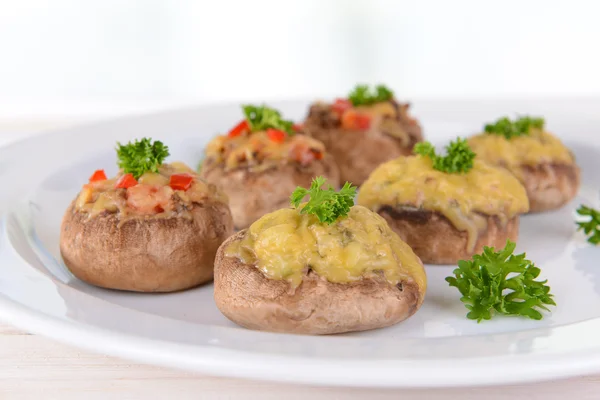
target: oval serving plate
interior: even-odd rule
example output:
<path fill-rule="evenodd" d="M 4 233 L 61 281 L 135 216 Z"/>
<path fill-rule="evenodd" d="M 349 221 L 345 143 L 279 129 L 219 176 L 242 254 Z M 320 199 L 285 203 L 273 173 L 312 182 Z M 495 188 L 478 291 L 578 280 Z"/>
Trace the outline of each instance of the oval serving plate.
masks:
<path fill-rule="evenodd" d="M 64 210 L 93 170 L 104 167 L 109 175 L 116 172 L 114 144 L 145 136 L 164 141 L 171 149 L 170 161 L 180 160 L 196 166 L 210 137 L 226 130 L 241 117 L 238 105 L 213 106 L 123 119 L 50 133 L 0 149 L 0 210 L 3 215 L 0 242 L 0 318 L 23 329 L 95 351 L 139 361 L 216 375 L 323 385 L 397 387 L 468 386 L 532 381 L 600 372 L 600 248 L 590 246 L 573 222 L 575 208 L 582 202 L 598 208 L 599 181 L 594 174 L 600 169 L 600 138 L 590 133 L 600 129 L 600 117 L 595 117 L 600 101 L 508 102 L 423 102 L 416 104 L 415 115 L 422 119 L 427 139 L 441 145 L 458 135 L 474 134 L 486 120 L 516 112 L 546 115 L 549 127 L 575 152 L 583 172 L 582 188 L 577 198 L 559 211 L 522 217 L 518 252 L 524 251 L 542 270 L 542 278 L 548 279 L 558 305 L 541 321 L 500 317 L 480 323 L 468 320 L 458 292 L 444 281 L 454 267 L 427 266 L 429 285 L 423 309 L 407 321 L 390 328 L 353 334 L 316 337 L 256 332 L 237 327 L 220 314 L 213 301 L 212 284 L 175 294 L 138 294 L 99 289 L 76 280 L 65 268 L 59 256 L 59 227 Z M 287 116 L 301 120 L 306 110 L 307 102 L 273 103 Z"/>

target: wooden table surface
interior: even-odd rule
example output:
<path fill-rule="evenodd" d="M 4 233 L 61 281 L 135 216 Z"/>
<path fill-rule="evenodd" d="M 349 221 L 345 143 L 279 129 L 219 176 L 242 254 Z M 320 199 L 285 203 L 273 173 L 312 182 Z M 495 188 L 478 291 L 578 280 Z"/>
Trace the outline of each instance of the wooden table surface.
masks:
<path fill-rule="evenodd" d="M 558 399 L 595 400 L 600 399 L 600 377 L 588 377 L 530 385 L 522 385 L 503 387 L 464 389 L 408 390 L 384 390 L 324 388 L 289 385 L 233 379 L 217 378 L 133 363 L 127 361 L 76 349 L 37 335 L 28 334 L 5 325 L 0 325 L 0 399 L 84 399 L 88 400 L 113 398 L 124 399 L 259 399 L 263 400 L 278 399 L 294 400 L 299 399 L 364 399 L 375 400 L 384 399 L 421 400 L 538 400 Z"/>
<path fill-rule="evenodd" d="M 469 389 L 399 390 L 345 389 L 300 386 L 232 379 L 218 378 L 128 362 L 128 361 L 80 350 L 48 339 L 42 336 L 29 334 L 0 323 L 0 399 L 83 399 L 87 400 L 112 398 L 125 399 L 238 399 L 324 399 L 347 399 L 458 400 L 543 400 L 553 399 L 600 400 L 600 376 L 588 377 L 526 385 Z M 28 120 L 24 121 L 0 121 L 0 146 L 38 131 L 72 124 L 74 120 Z"/>

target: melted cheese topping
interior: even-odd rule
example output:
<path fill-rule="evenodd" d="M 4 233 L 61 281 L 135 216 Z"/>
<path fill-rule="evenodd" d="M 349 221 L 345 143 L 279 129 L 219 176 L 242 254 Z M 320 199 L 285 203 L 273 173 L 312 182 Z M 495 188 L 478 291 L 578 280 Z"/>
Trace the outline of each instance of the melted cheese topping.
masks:
<path fill-rule="evenodd" d="M 558 138 L 547 132 L 537 129 L 532 129 L 529 135 L 515 137 L 510 140 L 501 135 L 483 133 L 469 138 L 469 144 L 474 152 L 482 159 L 495 165 L 500 165 L 507 168 L 522 180 L 522 166 L 535 166 L 539 164 L 550 163 L 572 165 L 574 161 L 573 155 L 562 143 Z"/>
<path fill-rule="evenodd" d="M 84 185 L 75 202 L 75 209 L 80 212 L 88 213 L 90 218 L 106 212 L 113 213 L 118 213 L 121 220 L 142 215 L 146 217 L 170 218 L 175 215 L 192 218 L 189 212 L 194 203 L 201 203 L 209 198 L 227 204 L 228 198 L 214 186 L 206 183 L 198 177 L 197 173 L 185 164 L 180 162 L 160 165 L 158 173 L 147 172 L 138 178 L 138 184 L 127 189 L 116 188 L 116 183 L 123 174 L 121 172 L 113 178 Z M 169 185 L 171 175 L 185 173 L 193 177 L 192 185 L 186 190 L 173 190 Z"/>
<path fill-rule="evenodd" d="M 480 214 L 498 217 L 503 224 L 517 215 L 528 211 L 529 205 L 525 189 L 511 173 L 503 169 L 492 166 L 475 158 L 473 168 L 466 174 L 449 174 L 433 169 L 431 159 L 426 156 L 399 157 L 378 167 L 361 187 L 358 196 L 358 203 L 374 211 L 378 211 L 383 206 L 416 208 L 438 212 L 445 216 L 458 230 L 468 232 L 468 249 L 473 250 L 478 234 L 486 229 L 486 218 Z"/>
<path fill-rule="evenodd" d="M 217 136 L 206 146 L 206 156 L 213 162 L 224 164 L 226 171 L 242 166 L 261 166 L 266 167 L 283 162 L 295 161 L 305 165 L 313 160 L 322 158 L 325 151 L 325 147 L 322 142 L 301 134 L 287 135 L 282 142 L 273 141 L 263 130 L 249 134 L 242 134 L 231 138 L 226 135 Z"/>
<path fill-rule="evenodd" d="M 336 283 L 348 283 L 378 274 L 382 274 L 390 284 L 395 285 L 408 279 L 413 279 L 424 293 L 426 286 L 426 277 L 422 264 L 411 248 L 394 233 L 383 218 L 361 206 L 353 206 L 346 218 L 341 218 L 331 225 L 321 224 L 314 215 L 301 214 L 295 209 L 282 209 L 264 216 L 252 224 L 243 240 L 231 244 L 226 251 L 229 256 L 236 256 L 248 264 L 253 264 L 270 279 L 286 280 L 294 287 L 299 286 L 308 268 L 329 281 Z"/>

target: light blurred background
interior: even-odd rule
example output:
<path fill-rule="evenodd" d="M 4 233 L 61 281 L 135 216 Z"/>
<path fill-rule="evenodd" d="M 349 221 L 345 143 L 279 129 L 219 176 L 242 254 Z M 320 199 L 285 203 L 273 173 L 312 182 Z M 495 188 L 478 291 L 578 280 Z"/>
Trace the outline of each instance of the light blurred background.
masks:
<path fill-rule="evenodd" d="M 511 0 L 495 1 L 473 0 L 215 0 L 211 1 L 159 0 L 0 0 L 0 119 L 45 118 L 122 115 L 213 102 L 322 97 L 346 94 L 356 82 L 389 84 L 402 99 L 588 96 L 600 95 L 599 4 L 596 0 Z"/>

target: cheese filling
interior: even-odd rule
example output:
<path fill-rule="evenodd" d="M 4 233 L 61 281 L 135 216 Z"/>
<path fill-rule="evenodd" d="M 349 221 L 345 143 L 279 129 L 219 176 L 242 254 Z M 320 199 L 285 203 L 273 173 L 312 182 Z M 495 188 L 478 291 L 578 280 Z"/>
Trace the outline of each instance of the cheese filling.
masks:
<path fill-rule="evenodd" d="M 142 216 L 146 217 L 169 218 L 175 215 L 192 218 L 190 211 L 194 203 L 201 203 L 209 199 L 227 204 L 228 198 L 213 185 L 208 184 L 199 178 L 196 172 L 183 163 L 175 162 L 168 164 L 161 164 L 158 173 L 148 172 L 139 177 L 137 184 L 128 188 L 117 188 L 117 183 L 123 175 L 122 171 L 114 178 L 94 182 L 84 185 L 75 202 L 75 211 L 86 213 L 91 218 L 106 212 L 111 213 L 117 213 L 122 220 L 128 217 Z M 170 177 L 175 174 L 186 174 L 193 178 L 190 186 L 185 190 L 178 190 L 170 187 Z"/>
<path fill-rule="evenodd" d="M 323 158 L 325 151 L 324 143 L 301 134 L 296 134 L 291 136 L 286 134 L 282 139 L 273 140 L 265 130 L 231 137 L 225 135 L 217 136 L 206 147 L 207 164 L 215 164 L 224 165 L 225 170 L 231 170 L 239 167 L 246 166 L 256 169 L 265 169 L 275 165 L 287 162 L 296 162 L 305 166 L 314 160 Z"/>
<path fill-rule="evenodd" d="M 480 159 L 484 160 L 494 165 L 505 167 L 523 182 L 523 166 L 536 166 L 542 164 L 555 164 L 574 165 L 574 158 L 571 152 L 562 143 L 558 138 L 547 132 L 537 129 L 532 129 L 528 135 L 519 136 L 508 139 L 501 135 L 484 133 L 471 137 L 468 141 L 470 146 Z"/>
<path fill-rule="evenodd" d="M 245 264 L 254 264 L 267 278 L 288 281 L 293 288 L 298 287 L 309 269 L 330 282 L 337 283 L 347 283 L 380 274 L 393 286 L 407 280 L 414 280 L 424 293 L 426 286 L 426 277 L 422 264 L 411 248 L 394 233 L 383 218 L 361 206 L 353 206 L 347 217 L 340 218 L 331 225 L 321 224 L 314 215 L 301 214 L 295 209 L 282 209 L 266 215 L 250 226 L 243 240 L 231 244 L 226 251 L 228 256 L 239 257 Z"/>
<path fill-rule="evenodd" d="M 486 215 L 497 217 L 503 225 L 517 215 L 528 211 L 529 205 L 525 190 L 518 180 L 508 171 L 490 165 L 475 158 L 473 168 L 465 174 L 450 174 L 433 169 L 431 159 L 426 156 L 399 157 L 378 167 L 360 189 L 358 196 L 358 203 L 376 212 L 386 205 L 396 208 L 408 207 L 437 212 L 446 217 L 458 231 L 467 231 L 468 237 L 467 249 L 472 252 L 479 234 L 487 229 Z"/>

